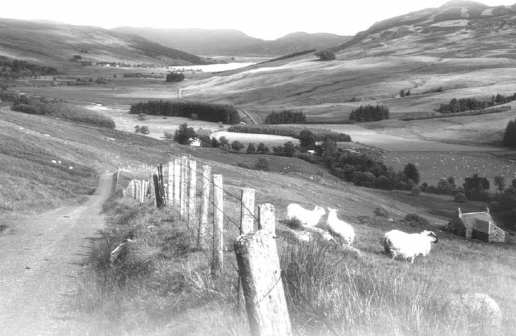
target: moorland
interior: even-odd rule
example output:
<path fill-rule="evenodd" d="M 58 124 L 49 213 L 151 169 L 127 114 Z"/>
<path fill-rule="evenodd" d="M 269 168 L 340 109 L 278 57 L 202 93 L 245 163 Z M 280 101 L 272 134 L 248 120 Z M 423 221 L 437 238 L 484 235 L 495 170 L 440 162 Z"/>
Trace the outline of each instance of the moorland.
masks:
<path fill-rule="evenodd" d="M 437 111 L 452 100 L 468 98 L 491 102 L 496 95 L 511 96 L 516 92 L 515 60 L 510 53 L 516 7 L 490 7 L 470 1 L 452 1 L 439 8 L 428 9 L 380 22 L 351 39 L 330 49 L 336 59 L 324 60 L 310 51 L 257 61 L 252 65 L 220 72 L 184 71 L 184 81 L 166 82 L 167 74 L 191 63 L 200 69 L 209 58 L 180 54 L 149 40 L 94 28 L 51 25 L 4 21 L 0 32 L 16 42 L 28 36 L 27 44 L 7 43 L 0 46 L 3 65 L 2 92 L 31 98 L 21 102 L 2 101 L 0 113 L 0 212 L 5 240 L 15 233 L 19 220 L 37 220 L 39 214 L 61 206 L 82 204 L 93 195 L 100 173 L 122 170 L 119 188 L 104 207 L 110 222 L 93 247 L 69 306 L 78 313 L 76 319 L 90 323 L 90 335 L 202 335 L 208 332 L 219 335 L 250 334 L 245 316 L 236 310 L 236 275 L 233 251 L 226 251 L 227 267 L 221 279 L 211 279 L 207 254 L 184 243 L 188 230 L 172 209 L 161 210 L 121 197 L 121 190 L 132 178 L 147 178 L 153 166 L 187 154 L 224 176 L 227 189 L 236 194 L 241 187 L 254 187 L 258 204 L 268 202 L 276 206 L 278 219 L 284 219 L 287 204 L 297 203 L 309 209 L 316 205 L 339 208 L 339 217 L 355 226 L 357 254 L 316 244 L 297 250 L 286 240 L 278 239 L 293 330 L 298 335 L 420 335 L 490 335 L 493 331 L 462 323 L 446 313 L 451 299 L 465 293 L 486 293 L 499 304 L 503 317 L 500 335 L 511 335 L 516 323 L 512 312 L 516 307 L 514 257 L 515 242 L 514 149 L 503 145 L 507 125 L 514 117 L 515 100 L 476 111 L 456 114 Z M 133 104 L 156 100 L 183 101 L 236 107 L 242 123 L 273 129 L 285 126 L 296 135 L 233 133 L 229 125 L 187 117 L 129 113 Z M 388 258 L 379 242 L 385 232 L 394 228 L 412 232 L 429 229 L 440 237 L 429 256 L 412 264 Z M 506 242 L 494 244 L 460 237 L 447 231 L 447 224 L 459 207 L 466 212 L 482 211 L 489 206 L 498 224 L 507 232 Z M 75 113 L 112 119 L 114 128 L 67 118 L 66 112 L 24 113 L 15 111 L 14 105 L 59 104 L 59 111 L 72 106 Z M 108 254 L 131 233 L 137 246 L 150 251 L 150 255 L 129 254 L 126 266 L 111 267 Z M 324 141 L 313 155 L 306 152 L 300 132 L 304 130 L 346 133 L 352 141 Z M 200 136 L 218 139 L 219 146 L 193 147 L 172 141 L 174 133 L 185 123 Z M 349 122 L 351 112 L 365 105 L 388 106 L 390 118 L 371 122 Z M 300 110 L 306 117 L 306 124 L 263 125 L 271 112 Z M 24 69 L 25 73 L 14 76 L 13 59 L 55 68 L 50 71 Z M 491 183 L 477 192 L 466 191 L 465 184 L 475 174 Z M 73 48 L 56 43 L 55 31 L 79 41 Z M 270 154 L 247 153 L 248 143 L 270 147 Z M 227 216 L 238 216 L 238 203 L 230 198 Z M 344 154 L 356 160 L 353 168 L 338 165 Z M 369 164 L 369 171 L 358 171 L 360 153 Z M 409 164 L 417 167 L 418 179 L 406 177 Z M 238 236 L 238 229 L 229 225 L 226 234 L 230 241 Z M 135 133 L 135 126 L 146 126 L 149 134 Z M 388 213 L 387 218 L 375 215 L 380 206 Z M 267 168 L 256 169 L 259 159 L 267 161 Z M 236 140 L 245 146 L 240 150 L 230 148 Z M 160 228 L 159 233 L 145 229 L 151 225 Z M 228 140 L 228 146 L 220 146 L 222 136 Z M 105 49 L 107 37 L 114 48 Z M 294 152 L 284 150 L 291 141 Z M 16 23 L 16 32 L 7 28 Z"/>

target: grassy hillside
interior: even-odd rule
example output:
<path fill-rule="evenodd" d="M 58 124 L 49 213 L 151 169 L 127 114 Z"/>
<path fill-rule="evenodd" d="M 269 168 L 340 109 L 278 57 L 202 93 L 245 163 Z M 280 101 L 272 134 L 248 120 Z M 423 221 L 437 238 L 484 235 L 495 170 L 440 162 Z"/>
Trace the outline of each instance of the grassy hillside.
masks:
<path fill-rule="evenodd" d="M 100 62 L 119 62 L 133 64 L 178 65 L 192 64 L 204 64 L 203 60 L 194 55 L 157 44 L 139 36 L 114 32 L 97 27 L 77 26 L 60 24 L 40 23 L 19 20 L 5 19 L 0 19 L 0 35 L 2 39 L 0 46 L 0 56 L 46 65 L 53 66 L 62 72 L 69 68 L 78 68 L 80 63 L 68 61 L 75 55 L 81 56 L 81 61 Z"/>
<path fill-rule="evenodd" d="M 0 148 L 0 186 L 0 213 L 6 215 L 16 213 L 38 212 L 63 205 L 80 203 L 95 190 L 100 174 L 105 171 L 115 171 L 122 166 L 133 166 L 154 164 L 160 161 L 169 149 L 164 143 L 150 138 L 129 134 L 105 128 L 100 128 L 68 122 L 53 118 L 10 111 L 4 107 L 0 111 L 0 140 L 2 144 Z"/>

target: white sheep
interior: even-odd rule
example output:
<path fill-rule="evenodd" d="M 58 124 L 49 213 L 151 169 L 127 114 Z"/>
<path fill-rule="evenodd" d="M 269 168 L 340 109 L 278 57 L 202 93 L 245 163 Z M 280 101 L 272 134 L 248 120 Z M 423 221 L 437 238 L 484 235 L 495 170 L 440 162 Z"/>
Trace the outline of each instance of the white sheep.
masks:
<path fill-rule="evenodd" d="M 420 233 L 409 234 L 398 230 L 391 230 L 385 234 L 383 241 L 384 248 L 386 252 L 391 254 L 393 259 L 399 256 L 405 259 L 410 259 L 413 264 L 415 257 L 419 255 L 426 256 L 430 253 L 431 247 L 431 243 L 437 243 L 438 239 L 434 232 L 426 230 Z"/>
<path fill-rule="evenodd" d="M 335 235 L 345 240 L 347 245 L 351 246 L 353 242 L 355 237 L 355 233 L 353 227 L 349 224 L 337 218 L 337 211 L 339 210 L 328 207 L 328 216 L 326 222 L 329 227 L 331 232 Z"/>
<path fill-rule="evenodd" d="M 315 206 L 314 210 L 311 211 L 304 208 L 297 204 L 291 204 L 287 206 L 287 218 L 289 221 L 296 218 L 305 226 L 312 227 L 318 223 L 322 216 L 324 216 L 326 212 L 323 208 L 319 206 Z"/>

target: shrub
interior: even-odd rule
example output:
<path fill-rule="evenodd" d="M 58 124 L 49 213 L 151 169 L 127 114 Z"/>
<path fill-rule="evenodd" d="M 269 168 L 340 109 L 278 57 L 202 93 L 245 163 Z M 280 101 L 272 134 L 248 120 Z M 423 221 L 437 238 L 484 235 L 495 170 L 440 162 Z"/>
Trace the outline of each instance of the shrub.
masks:
<path fill-rule="evenodd" d="M 404 219 L 404 221 L 405 221 L 412 225 L 414 224 L 419 226 L 426 227 L 430 225 L 429 221 L 426 219 L 417 214 L 411 213 L 413 214 L 407 214 Z"/>
<path fill-rule="evenodd" d="M 141 133 L 144 134 L 149 134 L 150 132 L 148 126 L 141 126 Z"/>
<path fill-rule="evenodd" d="M 320 60 L 324 61 L 328 61 L 335 60 L 336 58 L 336 56 L 334 52 L 327 50 L 323 50 L 321 51 L 317 51 L 314 55 L 318 57 L 319 57 Z"/>
<path fill-rule="evenodd" d="M 247 154 L 254 154 L 256 153 L 256 149 L 254 143 L 249 143 L 247 149 Z"/>
<path fill-rule="evenodd" d="M 141 133 L 141 127 L 138 125 L 137 125 L 133 128 L 135 128 L 135 133 Z"/>
<path fill-rule="evenodd" d="M 411 190 L 411 194 L 417 196 L 421 193 L 421 189 L 417 186 L 413 186 Z"/>
<path fill-rule="evenodd" d="M 268 171 L 270 170 L 270 166 L 268 160 L 265 158 L 259 158 L 256 163 L 254 167 L 257 170 Z"/>

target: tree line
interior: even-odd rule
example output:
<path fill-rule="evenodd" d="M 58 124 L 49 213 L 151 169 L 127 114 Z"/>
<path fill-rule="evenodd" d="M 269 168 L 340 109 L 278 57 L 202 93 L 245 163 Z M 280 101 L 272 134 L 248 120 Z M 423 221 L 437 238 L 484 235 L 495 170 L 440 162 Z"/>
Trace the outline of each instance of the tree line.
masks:
<path fill-rule="evenodd" d="M 177 101 L 151 100 L 153 101 L 141 102 L 131 105 L 130 110 L 130 114 L 142 114 L 184 117 L 190 118 L 194 115 L 200 120 L 215 122 L 221 122 L 225 124 L 236 124 L 240 123 L 240 117 L 237 110 L 233 106 L 200 102 L 184 101 Z"/>
<path fill-rule="evenodd" d="M 516 100 L 516 92 L 512 95 L 506 96 L 499 94 L 492 96 L 490 100 L 481 100 L 474 98 L 464 98 L 458 99 L 454 98 L 450 100 L 449 104 L 441 104 L 437 112 L 446 113 L 456 113 L 473 110 L 481 110 L 486 108 L 503 104 Z"/>
<path fill-rule="evenodd" d="M 358 122 L 368 122 L 377 121 L 385 119 L 389 119 L 389 110 L 387 106 L 381 105 L 362 105 L 355 109 L 351 113 L 348 119 Z"/>
<path fill-rule="evenodd" d="M 11 110 L 31 114 L 50 116 L 59 118 L 65 120 L 89 124 L 96 126 L 114 129 L 116 125 L 112 119 L 98 112 L 89 110 L 88 109 L 44 98 L 37 99 L 31 98 L 25 95 L 21 95 L 12 105 Z"/>
<path fill-rule="evenodd" d="M 302 124 L 306 123 L 306 115 L 301 111 L 283 110 L 285 111 L 277 112 L 273 111 L 267 116 L 265 120 L 265 124 Z"/>
<path fill-rule="evenodd" d="M 42 66 L 37 64 L 33 64 L 26 61 L 19 60 L 15 60 L 11 61 L 5 59 L 0 61 L 0 73 L 2 77 L 6 77 L 14 79 L 26 77 L 48 75 L 52 75 L 57 74 L 57 69 L 53 67 L 47 66 Z"/>

